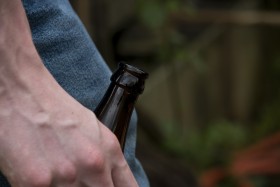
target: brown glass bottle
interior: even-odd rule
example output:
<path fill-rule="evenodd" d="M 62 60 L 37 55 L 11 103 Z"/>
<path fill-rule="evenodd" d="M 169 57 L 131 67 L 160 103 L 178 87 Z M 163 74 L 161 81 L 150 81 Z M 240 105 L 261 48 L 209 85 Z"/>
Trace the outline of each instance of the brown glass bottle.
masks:
<path fill-rule="evenodd" d="M 148 74 L 141 70 L 137 68 L 127 64 L 119 63 L 119 67 L 113 74 L 111 77 L 111 83 L 108 88 L 103 98 L 97 107 L 94 112 L 99 120 L 110 129 L 116 136 L 120 143 L 122 150 L 124 150 L 126 135 L 131 116 L 136 102 L 139 95 L 143 92 L 144 88 L 145 80 L 148 76 Z"/>

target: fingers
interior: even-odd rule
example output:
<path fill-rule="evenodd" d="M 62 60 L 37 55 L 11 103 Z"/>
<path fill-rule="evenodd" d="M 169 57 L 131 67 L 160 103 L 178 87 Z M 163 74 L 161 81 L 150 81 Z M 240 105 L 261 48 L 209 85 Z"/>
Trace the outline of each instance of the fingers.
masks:
<path fill-rule="evenodd" d="M 95 173 L 90 173 L 90 176 L 89 173 L 83 175 L 83 177 L 79 182 L 79 187 L 81 186 L 82 187 L 114 187 L 113 180 L 112 182 L 111 170 L 108 166 L 103 172 L 98 173 L 94 172 Z"/>
<path fill-rule="evenodd" d="M 54 169 L 53 176 L 54 176 L 52 182 L 54 184 L 65 184 L 69 185 L 70 184 L 74 184 L 77 179 L 78 175 L 77 169 L 76 168 L 74 164 L 69 161 L 65 159 L 64 161 L 58 162 L 57 163 L 57 167 L 58 168 Z"/>
<path fill-rule="evenodd" d="M 138 186 L 128 165 L 124 157 L 117 139 L 111 131 L 97 120 L 94 121 L 91 117 L 86 116 L 86 119 L 80 120 L 83 122 L 77 125 L 73 125 L 69 128 L 64 126 L 50 128 L 49 130 L 38 128 L 32 131 L 21 137 L 21 146 L 14 146 L 12 153 L 5 157 L 10 158 L 9 162 L 11 166 L 6 163 L 4 172 L 14 187 L 103 187 L 136 187 Z M 21 159 L 17 159 L 18 152 L 22 152 Z M 34 131 L 35 136 L 29 136 Z M 21 133 L 26 132 L 21 129 Z"/>
<path fill-rule="evenodd" d="M 103 131 L 103 136 L 106 137 L 106 141 L 104 143 L 103 148 L 105 149 L 105 153 L 107 153 L 106 157 L 111 163 L 111 176 L 114 186 L 115 187 L 138 187 L 138 185 L 126 161 L 123 154 L 119 143 L 115 135 L 113 134 L 104 126 L 105 127 L 101 128 Z"/>
<path fill-rule="evenodd" d="M 126 163 L 125 165 L 121 165 L 117 167 L 112 170 L 112 178 L 114 185 L 114 187 L 138 187 L 138 185 L 128 165 Z"/>

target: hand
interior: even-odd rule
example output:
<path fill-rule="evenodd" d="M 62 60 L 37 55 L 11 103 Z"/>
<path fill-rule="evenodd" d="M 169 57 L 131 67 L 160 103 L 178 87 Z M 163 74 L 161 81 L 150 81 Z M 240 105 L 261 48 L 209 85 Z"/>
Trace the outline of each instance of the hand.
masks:
<path fill-rule="evenodd" d="M 0 0 L 0 7 L 0 120 L 0 169 L 7 178 L 13 187 L 119 187 L 137 187 L 137 184 L 124 158 L 116 138 L 104 125 L 99 122 L 93 113 L 81 105 L 63 90 L 57 83 L 44 66 L 34 46 L 25 13 L 20 0 Z"/>
<path fill-rule="evenodd" d="M 102 124 L 96 119 L 95 115 L 67 96 L 59 101 L 55 95 L 47 105 L 38 103 L 39 99 L 34 96 L 20 92 L 24 99 L 28 101 L 15 101 L 17 104 L 10 105 L 9 111 L 3 111 L 7 106 L 1 105 L 1 114 L 0 121 L 1 125 L 0 146 L 1 153 L 0 158 L 1 169 L 11 183 L 15 187 L 54 187 L 58 186 L 77 187 L 82 187 L 86 186 L 91 187 L 114 187 L 132 187 L 137 185 L 125 160 L 115 136 Z M 21 104 L 31 102 L 31 106 Z"/>
<path fill-rule="evenodd" d="M 58 187 L 62 186 L 73 187 L 114 187 L 132 187 L 137 186 L 136 182 L 124 158 L 117 140 L 115 136 L 102 124 L 97 119 L 93 113 L 81 105 L 64 91 L 55 81 L 46 69 L 41 65 L 33 66 L 33 63 L 22 63 L 20 71 L 14 74 L 12 70 L 7 71 L 3 71 L 0 77 L 0 115 L 0 169 L 7 177 L 13 187 Z M 39 57 L 35 58 L 33 55 L 32 61 L 40 61 Z M 21 54 L 29 55 L 34 53 L 25 53 L 23 49 Z"/>

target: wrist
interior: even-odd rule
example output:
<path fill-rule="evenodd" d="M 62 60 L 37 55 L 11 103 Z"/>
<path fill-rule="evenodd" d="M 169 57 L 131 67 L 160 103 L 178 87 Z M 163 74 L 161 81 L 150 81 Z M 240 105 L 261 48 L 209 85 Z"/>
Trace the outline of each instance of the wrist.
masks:
<path fill-rule="evenodd" d="M 21 0 L 0 0 L 0 21 L 1 25 L 0 30 L 0 62 L 1 60 L 0 66 L 1 70 L 6 69 L 3 71 L 14 71 L 22 67 L 18 66 L 23 62 L 25 63 L 30 62 L 36 57 L 37 52 L 32 40 L 32 37 L 29 24 Z"/>

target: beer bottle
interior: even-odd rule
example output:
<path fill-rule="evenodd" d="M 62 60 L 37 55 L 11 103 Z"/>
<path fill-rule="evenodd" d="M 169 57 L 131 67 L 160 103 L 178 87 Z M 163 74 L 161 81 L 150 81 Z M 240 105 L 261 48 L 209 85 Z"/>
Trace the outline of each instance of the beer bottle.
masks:
<path fill-rule="evenodd" d="M 110 129 L 116 136 L 121 146 L 122 150 L 124 150 L 126 135 L 131 116 L 137 99 L 139 95 L 143 92 L 144 88 L 145 80 L 148 76 L 147 73 L 137 68 L 127 64 L 123 63 L 119 63 L 118 69 L 115 71 L 111 77 L 111 82 L 103 98 L 97 107 L 94 112 L 99 120 Z"/>

